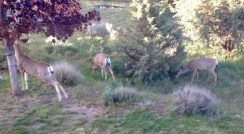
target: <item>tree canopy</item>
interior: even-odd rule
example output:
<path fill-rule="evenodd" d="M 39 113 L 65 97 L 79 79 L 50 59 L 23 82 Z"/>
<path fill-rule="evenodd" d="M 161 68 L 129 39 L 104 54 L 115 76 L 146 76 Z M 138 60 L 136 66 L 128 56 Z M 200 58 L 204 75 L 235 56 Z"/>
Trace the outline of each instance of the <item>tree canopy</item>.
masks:
<path fill-rule="evenodd" d="M 178 18 L 178 22 L 184 30 L 184 35 L 194 41 L 197 41 L 201 40 L 206 42 L 210 46 L 220 46 L 222 45 L 225 50 L 225 46 L 227 42 L 236 46 L 237 48 L 244 47 L 243 41 L 244 33 L 244 0 L 197 0 L 193 1 L 187 0 L 175 0 L 173 9 L 176 15 L 174 16 Z"/>
<path fill-rule="evenodd" d="M 93 19 L 100 20 L 99 12 L 95 10 L 89 12 L 83 15 L 79 12 L 81 8 L 80 4 L 75 0 L 2 0 L 1 3 L 1 24 L 0 26 L 1 30 L 0 37 L 3 38 L 8 35 L 9 32 L 16 32 L 16 31 L 20 34 L 26 34 L 30 32 L 38 33 L 42 32 L 46 34 L 46 36 L 54 36 L 60 39 L 66 40 L 75 30 L 81 30 L 86 27 L 88 21 Z"/>
<path fill-rule="evenodd" d="M 21 37 L 22 34 L 35 33 L 45 33 L 46 36 L 53 36 L 60 40 L 64 41 L 70 36 L 77 30 L 81 30 L 86 27 L 91 20 L 95 20 L 99 21 L 100 17 L 99 12 L 95 10 L 89 12 L 85 14 L 80 13 L 81 5 L 75 0 L 0 0 L 0 11 L 1 15 L 0 20 L 0 38 L 3 42 L 5 53 L 7 57 L 8 62 L 8 66 L 11 84 L 12 92 L 13 95 L 19 95 L 18 77 L 16 63 L 14 57 L 14 50 L 13 45 L 17 39 Z"/>

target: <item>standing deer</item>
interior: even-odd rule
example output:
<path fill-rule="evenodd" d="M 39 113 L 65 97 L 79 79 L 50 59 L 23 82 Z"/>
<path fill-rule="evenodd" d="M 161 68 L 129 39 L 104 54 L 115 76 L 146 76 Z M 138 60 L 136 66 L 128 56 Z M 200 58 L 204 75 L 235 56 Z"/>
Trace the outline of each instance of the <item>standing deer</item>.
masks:
<path fill-rule="evenodd" d="M 53 77 L 54 70 L 52 66 L 44 62 L 34 60 L 21 53 L 19 46 L 19 43 L 22 41 L 18 39 L 19 40 L 16 40 L 13 46 L 14 46 L 15 55 L 17 63 L 17 66 L 19 70 L 21 76 L 22 82 L 22 90 L 27 89 L 28 89 L 27 78 L 28 80 L 28 74 L 32 76 L 34 76 L 40 79 L 46 83 L 54 86 L 58 95 L 59 102 L 60 101 L 62 101 L 62 97 L 60 93 L 60 88 L 63 93 L 66 100 L 68 97 L 64 89 L 57 80 Z"/>
<path fill-rule="evenodd" d="M 111 60 L 107 54 L 100 53 L 96 55 L 95 55 L 92 61 L 92 69 L 93 69 L 92 73 L 94 73 L 95 69 L 99 67 L 100 69 L 101 67 L 102 79 L 103 77 L 103 71 L 105 74 L 105 79 L 106 81 L 107 77 L 108 72 L 107 74 L 107 69 L 109 70 L 113 78 L 113 80 L 115 79 L 114 76 L 111 66 Z"/>
<path fill-rule="evenodd" d="M 198 78 L 198 71 L 203 70 L 207 70 L 208 72 L 208 77 L 205 82 L 205 83 L 210 79 L 210 75 L 212 75 L 214 78 L 215 86 L 217 82 L 217 75 L 214 70 L 215 70 L 216 66 L 218 65 L 218 61 L 216 59 L 210 58 L 201 58 L 197 59 L 194 59 L 189 62 L 185 67 L 181 67 L 178 71 L 176 75 L 176 78 L 180 76 L 180 75 L 190 71 L 194 72 L 193 73 L 191 83 L 192 85 L 194 80 L 195 75 L 196 73 Z"/>

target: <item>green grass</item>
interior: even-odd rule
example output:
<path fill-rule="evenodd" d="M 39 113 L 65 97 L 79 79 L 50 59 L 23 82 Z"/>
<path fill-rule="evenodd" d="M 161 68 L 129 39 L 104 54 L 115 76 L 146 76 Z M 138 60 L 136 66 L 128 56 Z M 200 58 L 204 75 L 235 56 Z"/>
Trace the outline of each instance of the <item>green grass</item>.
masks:
<path fill-rule="evenodd" d="M 221 101 L 221 105 L 219 109 L 219 114 L 212 117 L 201 116 L 179 117 L 174 114 L 171 109 L 173 102 L 172 98 L 168 94 L 189 83 L 191 79 L 191 73 L 183 75 L 173 82 L 167 79 L 158 83 L 153 86 L 144 86 L 142 82 L 135 78 L 128 78 L 124 77 L 123 72 L 118 66 L 122 66 L 119 61 L 119 56 L 113 58 L 116 63 L 113 67 L 119 74 L 115 74 L 116 79 L 114 82 L 109 74 L 108 81 L 103 80 L 99 69 L 95 74 L 92 74 L 91 61 L 95 51 L 89 52 L 91 45 L 89 38 L 83 38 L 84 34 L 77 32 L 67 40 L 71 45 L 66 44 L 62 47 L 58 46 L 53 46 L 53 53 L 48 53 L 45 49 L 52 44 L 44 42 L 46 38 L 43 34 L 35 35 L 30 35 L 31 44 L 22 46 L 23 51 L 31 57 L 37 60 L 41 60 L 50 63 L 64 59 L 73 64 L 80 70 L 84 77 L 78 84 L 72 87 L 68 86 L 64 87 L 70 98 L 58 103 L 57 94 L 53 86 L 48 86 L 36 78 L 29 77 L 29 90 L 21 91 L 21 99 L 9 97 L 10 85 L 8 73 L 4 73 L 4 79 L 0 86 L 0 134 L 6 134 L 10 133 L 17 134 L 38 133 L 42 134 L 47 133 L 96 133 L 127 134 L 131 133 L 136 134 L 148 133 L 177 134 L 207 134 L 239 134 L 244 132 L 244 73 L 243 69 L 244 65 L 244 58 L 229 59 L 225 59 L 218 55 L 214 55 L 219 59 L 219 65 L 216 71 L 218 75 L 218 83 L 215 88 L 211 83 L 204 84 L 203 82 L 207 77 L 207 72 L 200 72 L 200 78 L 196 84 L 212 91 Z M 113 105 L 105 107 L 102 100 L 102 95 L 108 86 L 114 88 L 118 86 L 130 86 L 138 89 L 138 98 L 135 102 L 117 106 Z M 132 25 L 128 8 L 110 10 L 106 9 L 99 9 L 102 17 L 102 21 L 108 21 L 113 23 L 115 27 L 122 27 Z M 195 44 L 185 49 L 188 53 L 186 60 L 182 61 L 183 65 L 193 58 L 200 57 L 209 57 L 213 55 L 207 50 L 197 48 Z M 109 51 L 113 50 L 113 46 L 115 42 L 106 40 L 103 45 Z M 104 110 L 103 114 L 91 118 L 88 114 L 93 112 L 100 113 L 97 109 Z M 84 1 L 89 6 L 84 8 L 87 10 L 92 9 L 92 4 L 97 2 Z M 121 5 L 128 6 L 128 3 Z M 66 51 L 73 51 L 71 53 Z"/>
<path fill-rule="evenodd" d="M 59 131 L 63 129 L 61 124 L 67 120 L 68 120 L 68 115 L 74 114 L 78 114 L 77 113 L 64 111 L 62 109 L 62 104 L 60 104 L 59 102 L 51 105 L 49 104 L 50 105 L 36 104 L 38 105 L 32 107 L 26 111 L 25 110 L 25 114 L 14 119 L 13 122 L 12 129 L 11 127 L 10 133 L 30 133 L 34 132 L 39 133 L 43 133 L 48 132 L 46 133 L 54 132 L 59 129 L 61 129 Z"/>
<path fill-rule="evenodd" d="M 243 124 L 240 118 L 230 117 L 228 116 L 210 120 L 208 118 L 200 116 L 184 117 L 177 118 L 175 117 L 158 117 L 154 115 L 151 111 L 147 110 L 139 110 L 122 117 L 118 119 L 113 116 L 97 120 L 91 124 L 93 130 L 104 133 L 120 133 L 127 134 L 131 133 L 135 134 L 148 133 L 167 133 L 190 134 L 197 134 L 216 133 L 214 134 L 223 133 L 240 133 L 244 131 L 244 128 L 240 128 Z M 97 128 L 98 130 L 94 129 Z"/>

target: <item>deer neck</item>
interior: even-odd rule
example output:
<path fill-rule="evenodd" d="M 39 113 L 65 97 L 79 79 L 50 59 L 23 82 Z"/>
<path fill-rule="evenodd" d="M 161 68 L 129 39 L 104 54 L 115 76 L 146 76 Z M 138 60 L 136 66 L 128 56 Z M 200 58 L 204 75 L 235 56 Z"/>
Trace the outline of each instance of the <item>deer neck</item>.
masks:
<path fill-rule="evenodd" d="M 21 53 L 19 45 L 16 43 L 12 46 L 14 46 L 15 56 L 18 61 L 19 57 L 20 57 L 24 54 Z"/>
<path fill-rule="evenodd" d="M 190 68 L 187 66 L 185 66 L 183 70 L 183 73 L 186 73 L 190 71 Z"/>

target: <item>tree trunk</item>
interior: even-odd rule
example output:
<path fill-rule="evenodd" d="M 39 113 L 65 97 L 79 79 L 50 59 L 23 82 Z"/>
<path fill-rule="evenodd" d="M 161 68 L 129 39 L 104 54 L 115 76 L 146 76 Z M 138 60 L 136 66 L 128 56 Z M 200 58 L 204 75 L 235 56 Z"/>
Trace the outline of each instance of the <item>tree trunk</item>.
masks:
<path fill-rule="evenodd" d="M 11 92 L 13 96 L 19 96 L 20 94 L 20 92 L 18 82 L 17 66 L 14 55 L 14 50 L 13 46 L 14 42 L 14 39 L 8 38 L 4 38 L 2 39 L 5 51 L 5 53 L 7 57 L 8 67 L 9 71 L 10 79 L 11 84 L 12 92 Z"/>

